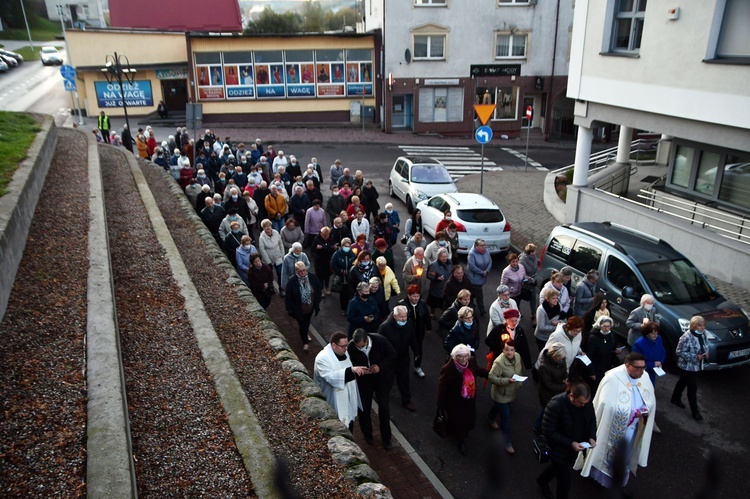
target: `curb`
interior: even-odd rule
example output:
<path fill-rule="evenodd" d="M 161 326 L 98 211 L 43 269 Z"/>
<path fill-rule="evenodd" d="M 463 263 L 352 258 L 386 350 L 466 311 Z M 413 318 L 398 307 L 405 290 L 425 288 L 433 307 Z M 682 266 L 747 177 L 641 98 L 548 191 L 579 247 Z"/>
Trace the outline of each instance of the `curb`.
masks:
<path fill-rule="evenodd" d="M 328 437 L 328 447 L 334 462 L 345 467 L 344 475 L 357 486 L 357 492 L 364 497 L 391 498 L 391 492 L 379 482 L 380 478 L 370 466 L 367 457 L 355 442 L 347 427 L 339 420 L 304 366 L 293 351 L 276 325 L 260 305 L 247 287 L 238 287 L 237 292 L 239 298 L 247 304 L 246 311 L 254 316 L 259 322 L 259 327 L 275 353 L 281 368 L 297 381 L 301 395 L 300 411 L 311 419 L 318 421 L 318 426 L 322 433 Z M 142 159 L 141 163 L 157 170 L 168 179 L 171 192 L 178 200 L 185 216 L 192 222 L 197 232 L 206 245 L 207 254 L 226 271 L 227 278 L 238 283 L 243 281 L 229 262 L 173 178 L 159 166 Z M 256 434 L 254 438 L 262 439 L 268 445 L 259 423 L 256 428 L 235 426 L 230 413 L 229 418 L 233 434 L 247 467 L 259 497 L 264 497 L 256 484 L 256 473 L 268 474 L 272 481 L 275 470 L 275 459 L 269 448 L 270 459 L 257 460 L 258 447 L 254 444 L 247 448 L 250 454 L 246 455 L 241 442 L 250 430 Z M 183 284 L 177 273 L 181 272 L 192 287 L 184 263 L 182 269 L 173 269 L 173 274 L 182 288 Z M 201 305 L 199 311 L 207 325 L 200 327 L 213 329 Z M 152 223 L 157 219 L 164 223 L 154 201 L 152 207 L 157 213 L 152 216 Z M 137 168 L 138 159 L 126 153 L 133 168 Z M 189 307 L 191 322 L 196 311 Z M 222 395 L 222 401 L 228 413 L 230 409 Z M 247 459 L 255 461 L 252 472 Z M 243 397 L 247 400 L 244 390 L 238 385 Z M 166 251 L 172 261 L 171 250 Z M 215 378 L 220 395 L 219 381 Z M 165 226 L 170 242 L 171 236 Z M 179 254 L 174 246 L 177 258 Z"/>

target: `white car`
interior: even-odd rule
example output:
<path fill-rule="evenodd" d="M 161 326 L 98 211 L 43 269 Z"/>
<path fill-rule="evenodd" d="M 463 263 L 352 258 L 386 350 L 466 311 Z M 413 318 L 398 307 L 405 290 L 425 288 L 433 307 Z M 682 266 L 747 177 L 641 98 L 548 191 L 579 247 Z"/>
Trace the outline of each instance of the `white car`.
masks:
<path fill-rule="evenodd" d="M 0 73 L 2 73 L 7 72 L 9 68 L 7 64 L 5 62 L 1 61 L 0 62 Z"/>
<path fill-rule="evenodd" d="M 44 46 L 41 51 L 40 58 L 44 65 L 62 65 L 63 61 L 62 57 L 56 48 L 52 46 Z"/>
<path fill-rule="evenodd" d="M 485 241 L 487 251 L 493 254 L 505 252 L 509 250 L 511 242 L 511 225 L 505 218 L 501 210 L 493 201 L 482 195 L 473 193 L 451 193 L 433 196 L 428 200 L 420 202 L 417 207 L 421 212 L 423 223 L 424 231 L 434 237 L 436 225 L 444 218 L 444 211 L 451 211 L 453 221 L 458 226 L 459 242 L 458 254 L 468 254 L 476 239 L 480 238 Z"/>
<path fill-rule="evenodd" d="M 389 194 L 393 197 L 399 198 L 406 204 L 408 213 L 412 214 L 416 204 L 437 194 L 457 192 L 458 190 L 448 171 L 440 161 L 427 157 L 403 156 L 397 159 L 391 171 L 389 181 Z"/>

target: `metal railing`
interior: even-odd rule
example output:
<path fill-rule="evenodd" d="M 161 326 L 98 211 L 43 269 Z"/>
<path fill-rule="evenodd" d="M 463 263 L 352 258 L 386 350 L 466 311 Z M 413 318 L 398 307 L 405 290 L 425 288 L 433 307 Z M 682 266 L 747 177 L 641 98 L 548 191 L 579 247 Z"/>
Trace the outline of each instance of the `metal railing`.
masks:
<path fill-rule="evenodd" d="M 618 146 L 615 146 L 590 155 L 589 168 L 589 174 L 597 172 L 610 164 L 616 158 Z M 659 141 L 652 139 L 637 139 L 631 142 L 629 157 L 632 157 L 634 153 L 636 165 L 641 162 L 640 156 L 641 152 L 649 151 Z M 575 165 L 570 165 L 553 171 L 554 174 L 561 174 L 573 169 Z"/>

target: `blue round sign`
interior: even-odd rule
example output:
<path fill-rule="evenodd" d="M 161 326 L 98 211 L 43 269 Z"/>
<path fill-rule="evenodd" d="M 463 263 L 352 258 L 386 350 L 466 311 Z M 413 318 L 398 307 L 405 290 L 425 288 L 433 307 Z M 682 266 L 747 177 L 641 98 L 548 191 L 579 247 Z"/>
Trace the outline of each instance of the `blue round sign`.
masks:
<path fill-rule="evenodd" d="M 70 65 L 62 65 L 60 68 L 60 72 L 64 80 L 74 80 L 76 76 L 76 73 L 75 68 Z"/>
<path fill-rule="evenodd" d="M 476 139 L 480 144 L 484 144 L 490 142 L 493 136 L 492 130 L 490 126 L 482 126 L 476 129 L 475 136 Z"/>

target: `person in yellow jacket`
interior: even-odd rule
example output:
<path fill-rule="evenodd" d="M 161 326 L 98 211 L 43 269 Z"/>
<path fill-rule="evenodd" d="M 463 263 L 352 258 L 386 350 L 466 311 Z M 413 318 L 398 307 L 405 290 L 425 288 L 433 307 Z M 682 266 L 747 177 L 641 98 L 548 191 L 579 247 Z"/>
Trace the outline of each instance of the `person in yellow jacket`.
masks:
<path fill-rule="evenodd" d="M 279 193 L 276 185 L 273 183 L 270 187 L 270 192 L 265 198 L 264 203 L 268 216 L 272 223 L 273 228 L 279 232 L 280 232 L 284 225 L 284 216 L 287 211 L 287 204 L 285 198 Z"/>
<path fill-rule="evenodd" d="M 394 272 L 387 264 L 386 258 L 383 256 L 376 257 L 376 263 L 379 274 L 378 276 L 381 280 L 384 291 L 386 304 L 391 296 L 398 296 L 400 293 L 400 289 Z"/>
<path fill-rule="evenodd" d="M 110 143 L 110 122 L 109 118 L 104 111 L 101 111 L 98 120 L 97 127 L 99 130 L 105 143 Z"/>

